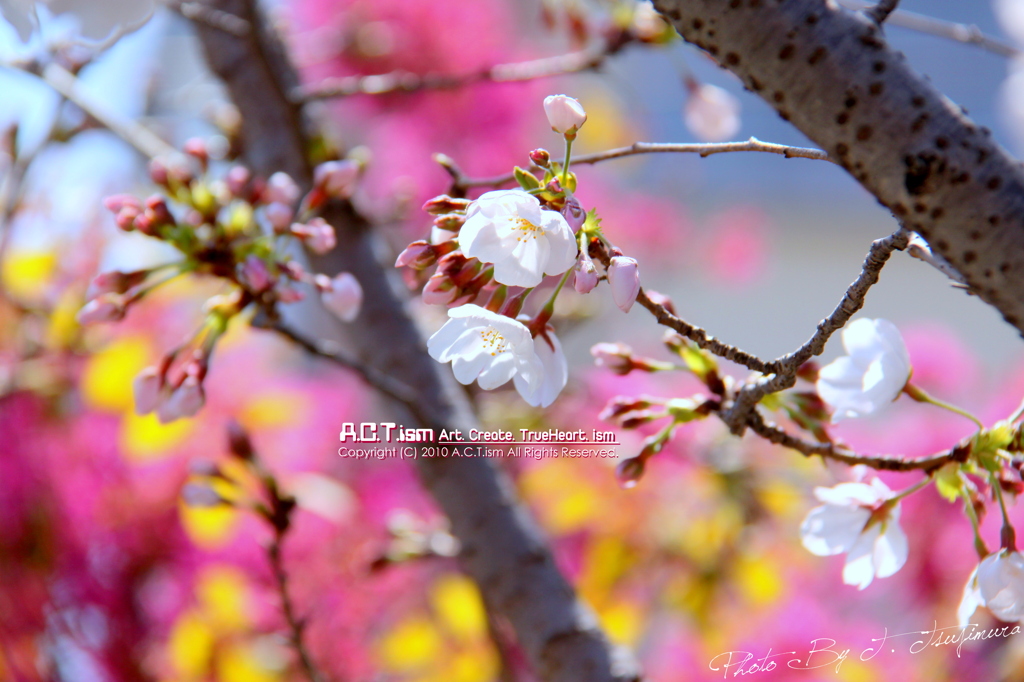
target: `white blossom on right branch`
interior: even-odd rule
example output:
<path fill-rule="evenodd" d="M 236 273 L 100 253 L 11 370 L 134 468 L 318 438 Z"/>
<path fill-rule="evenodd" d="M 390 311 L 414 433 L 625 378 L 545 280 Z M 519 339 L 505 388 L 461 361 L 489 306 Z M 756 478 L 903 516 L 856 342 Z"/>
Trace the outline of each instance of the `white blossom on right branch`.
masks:
<path fill-rule="evenodd" d="M 816 386 L 818 394 L 833 410 L 833 423 L 845 418 L 866 416 L 880 410 L 895 400 L 910 380 L 911 366 L 909 355 L 899 330 L 888 320 L 861 318 L 848 325 L 842 332 L 842 342 L 847 354 L 819 370 Z"/>

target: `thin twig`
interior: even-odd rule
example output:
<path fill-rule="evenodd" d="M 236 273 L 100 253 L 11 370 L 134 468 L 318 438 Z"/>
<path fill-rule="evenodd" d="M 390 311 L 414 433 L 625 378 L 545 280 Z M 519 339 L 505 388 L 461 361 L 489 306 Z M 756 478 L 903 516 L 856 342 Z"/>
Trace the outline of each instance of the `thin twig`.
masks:
<path fill-rule="evenodd" d="M 671 153 L 686 153 L 697 154 L 704 157 L 722 153 L 743 152 L 758 152 L 780 155 L 786 158 L 804 158 L 834 162 L 825 151 L 819 149 L 790 146 L 767 142 L 752 137 L 745 141 L 714 143 L 672 143 L 636 142 L 629 146 L 573 157 L 572 161 L 573 165 L 590 165 L 609 160 L 644 154 Z M 455 189 L 460 190 L 476 187 L 492 187 L 514 182 L 514 174 L 510 173 L 487 178 L 473 178 L 466 176 L 450 157 L 438 154 L 435 158 L 453 178 Z"/>
<path fill-rule="evenodd" d="M 872 244 L 862 266 L 861 272 L 844 294 L 841 300 L 830 315 L 820 322 L 811 338 L 796 350 L 775 360 L 767 365 L 765 373 L 770 374 L 744 386 L 739 392 L 731 407 L 723 415 L 723 419 L 734 433 L 741 434 L 749 422 L 748 417 L 754 407 L 764 396 L 790 388 L 795 384 L 798 369 L 809 359 L 822 353 L 828 341 L 835 332 L 843 328 L 852 316 L 863 307 L 868 290 L 879 280 L 881 270 L 889 259 L 893 251 L 906 249 L 911 233 L 902 226 L 889 237 L 875 240 Z"/>
<path fill-rule="evenodd" d="M 699 347 L 727 360 L 737 363 L 757 372 L 765 373 L 769 371 L 767 363 L 754 355 L 725 343 L 708 334 L 705 330 L 689 323 L 673 314 L 663 305 L 653 302 L 642 288 L 635 300 L 654 315 L 658 323 L 674 330 L 693 342 Z"/>
<path fill-rule="evenodd" d="M 895 26 L 974 46 L 1005 57 L 1014 57 L 1020 54 L 1021 50 L 1013 45 L 983 33 L 977 26 L 947 21 L 916 13 L 897 9 L 889 15 L 886 23 L 891 26 Z M 840 4 L 850 9 L 865 10 L 872 7 L 873 3 L 856 0 L 841 0 Z"/>
<path fill-rule="evenodd" d="M 747 424 L 751 430 L 772 443 L 793 449 L 807 456 L 817 455 L 853 466 L 858 465 L 865 465 L 877 470 L 900 471 L 911 471 L 918 470 L 930 473 L 950 462 L 965 462 L 969 453 L 968 438 L 949 450 L 919 459 L 908 459 L 903 457 L 887 455 L 862 455 L 832 444 L 807 441 L 791 435 L 773 423 L 767 422 L 756 409 L 751 411 L 747 418 Z"/>
<path fill-rule="evenodd" d="M 291 642 L 297 653 L 301 667 L 308 678 L 312 682 L 318 682 L 322 679 L 314 664 L 305 644 L 303 636 L 305 623 L 297 618 L 294 606 L 289 595 L 287 583 L 287 574 L 284 568 L 282 556 L 283 542 L 287 531 L 275 528 L 273 540 L 267 549 L 278 593 L 282 604 L 282 609 L 289 631 Z"/>
<path fill-rule="evenodd" d="M 55 62 L 50 62 L 44 66 L 38 75 L 52 88 L 112 132 L 127 142 L 147 158 L 174 155 L 175 149 L 146 127 L 135 121 L 123 117 L 99 98 L 81 88 L 75 75 Z"/>
<path fill-rule="evenodd" d="M 875 5 L 863 11 L 866 15 L 870 19 L 877 25 L 881 26 L 897 7 L 900 0 L 879 0 Z"/>
<path fill-rule="evenodd" d="M 555 56 L 520 62 L 499 64 L 477 72 L 456 75 L 432 73 L 418 74 L 402 70 L 381 74 L 328 78 L 314 85 L 298 89 L 293 96 L 295 101 L 302 102 L 359 95 L 374 95 L 425 90 L 457 89 L 481 82 L 518 82 L 582 72 L 600 67 L 608 57 L 621 49 L 630 39 L 625 38 L 597 47 Z"/>

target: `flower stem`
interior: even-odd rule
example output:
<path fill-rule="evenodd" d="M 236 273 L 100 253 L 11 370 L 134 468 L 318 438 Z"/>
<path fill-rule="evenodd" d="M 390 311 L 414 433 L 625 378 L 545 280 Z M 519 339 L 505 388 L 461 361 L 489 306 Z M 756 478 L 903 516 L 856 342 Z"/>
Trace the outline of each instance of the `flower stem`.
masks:
<path fill-rule="evenodd" d="M 1009 518 L 1000 482 L 995 471 L 990 472 L 990 479 L 998 501 L 1003 521 L 1003 525 L 1001 531 L 1001 540 L 1002 547 L 1015 552 L 1015 532 Z"/>
<path fill-rule="evenodd" d="M 548 313 L 548 317 L 553 312 L 556 299 L 569 277 L 573 272 L 573 268 L 569 268 L 564 274 L 549 299 L 544 306 L 543 310 Z"/>
<path fill-rule="evenodd" d="M 930 476 L 926 476 L 921 480 L 896 494 L 890 499 L 897 501 L 902 499 L 918 491 L 933 481 Z"/>
<path fill-rule="evenodd" d="M 971 523 L 974 536 L 974 543 L 976 552 L 980 558 L 984 558 L 990 553 L 983 540 L 980 534 L 979 521 L 972 502 L 969 498 L 965 496 L 965 511 Z"/>
<path fill-rule="evenodd" d="M 567 136 L 565 137 L 566 145 L 566 149 L 564 162 L 562 170 L 561 184 L 563 188 L 567 188 L 567 181 L 571 158 L 571 152 L 574 139 Z"/>
<path fill-rule="evenodd" d="M 977 426 L 979 430 L 984 430 L 984 424 L 976 417 L 967 411 L 948 403 L 935 398 L 920 388 L 909 383 L 903 388 L 903 392 L 917 402 L 928 403 L 944 409 L 969 419 Z"/>

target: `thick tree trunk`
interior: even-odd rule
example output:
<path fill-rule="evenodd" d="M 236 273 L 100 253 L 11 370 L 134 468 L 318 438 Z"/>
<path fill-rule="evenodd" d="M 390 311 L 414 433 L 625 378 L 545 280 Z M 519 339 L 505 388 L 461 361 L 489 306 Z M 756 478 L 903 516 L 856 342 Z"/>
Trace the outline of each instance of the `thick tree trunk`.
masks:
<path fill-rule="evenodd" d="M 1024 333 L 1024 175 L 1018 163 L 991 139 L 989 131 L 974 124 L 961 110 L 910 68 L 904 56 L 887 45 L 882 31 L 862 13 L 841 9 L 830 0 L 653 0 L 656 7 L 686 40 L 702 48 L 806 135 L 820 145 L 902 222 L 925 238 L 933 249 L 963 274 L 972 290 L 1002 313 L 1006 321 Z"/>
<path fill-rule="evenodd" d="M 625 681 L 639 679 L 638 668 L 630 655 L 610 645 L 591 614 L 559 571 L 535 524 L 517 501 L 506 477 L 487 459 L 418 459 L 417 464 L 422 480 L 447 515 L 462 546 L 461 564 L 480 587 L 488 606 L 509 619 L 537 674 L 544 680 L 575 682 Z M 449 370 L 429 358 L 420 336 L 376 255 L 375 236 L 366 221 L 349 205 L 337 205 L 325 215 L 338 232 L 339 248 L 317 262 L 318 268 L 328 272 L 349 271 L 357 277 L 365 292 L 365 303 L 356 322 L 346 326 L 346 340 L 360 358 L 415 390 L 422 418 L 417 419 L 400 405 L 394 405 L 403 424 L 467 430 L 476 426 L 464 394 L 452 381 Z M 255 172 L 264 175 L 283 170 L 307 188 L 311 181 L 308 124 L 300 107 L 290 102 L 287 94 L 296 86 L 296 75 L 280 44 L 250 0 L 209 0 L 205 6 L 243 18 L 251 25 L 247 36 L 234 35 L 202 22 L 195 23 L 211 69 L 222 78 L 242 116 L 244 156 Z"/>

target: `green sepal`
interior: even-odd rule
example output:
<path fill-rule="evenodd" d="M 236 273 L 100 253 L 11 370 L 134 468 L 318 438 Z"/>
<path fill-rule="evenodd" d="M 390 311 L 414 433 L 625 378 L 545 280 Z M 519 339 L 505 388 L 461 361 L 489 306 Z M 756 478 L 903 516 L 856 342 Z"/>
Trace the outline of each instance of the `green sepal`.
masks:
<path fill-rule="evenodd" d="M 514 169 L 514 176 L 516 180 L 523 189 L 528 191 L 540 188 L 542 186 L 540 181 L 530 172 L 520 167 L 516 166 Z"/>

